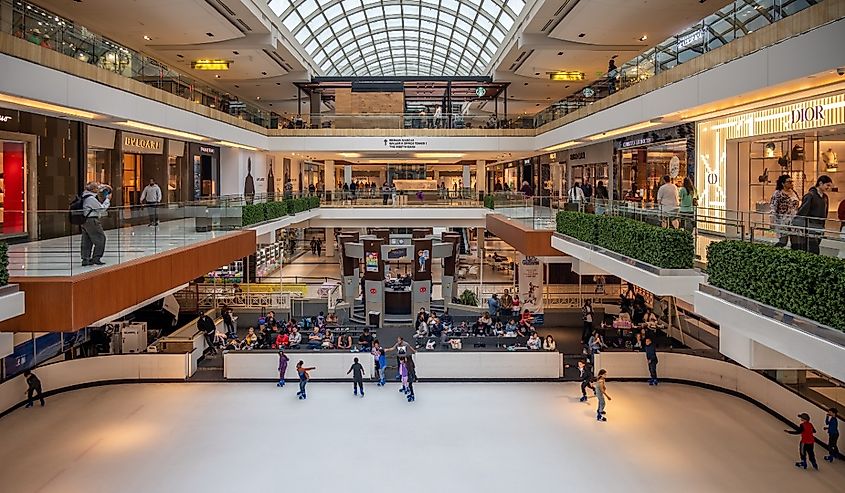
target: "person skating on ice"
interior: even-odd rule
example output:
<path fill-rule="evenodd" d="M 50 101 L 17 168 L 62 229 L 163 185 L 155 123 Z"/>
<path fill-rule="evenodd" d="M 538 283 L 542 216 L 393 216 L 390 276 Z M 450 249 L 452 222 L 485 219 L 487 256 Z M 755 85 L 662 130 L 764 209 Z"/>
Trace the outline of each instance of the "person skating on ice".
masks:
<path fill-rule="evenodd" d="M 787 433 L 793 435 L 800 435 L 799 449 L 800 451 L 800 461 L 795 463 L 796 467 L 807 469 L 807 456 L 809 456 L 809 460 L 813 468 L 818 470 L 818 466 L 816 460 L 814 452 L 814 447 L 815 439 L 814 435 L 816 431 L 810 420 L 810 416 L 806 413 L 802 413 L 797 416 L 802 420 L 797 430 L 783 430 Z"/>
<path fill-rule="evenodd" d="M 595 385 L 596 395 L 598 401 L 597 414 L 597 421 L 605 422 L 607 420 L 605 416 L 605 399 L 612 400 L 612 399 L 606 391 L 606 369 L 601 369 L 598 374 L 598 378 Z"/>
<path fill-rule="evenodd" d="M 581 382 L 580 386 L 582 395 L 579 401 L 582 402 L 587 402 L 587 396 L 586 389 L 589 388 L 596 394 L 596 389 L 592 383 L 593 379 L 593 376 L 590 368 L 584 360 L 579 360 L 577 364 L 579 372 L 579 378 Z"/>
<path fill-rule="evenodd" d="M 408 402 L 414 401 L 413 388 L 410 375 L 410 371 L 408 365 L 408 358 L 403 356 L 399 360 L 399 373 L 402 384 L 400 391 L 406 394 Z"/>
<path fill-rule="evenodd" d="M 307 371 L 315 370 L 317 367 L 305 367 L 304 362 L 300 360 L 296 366 L 296 370 L 299 377 L 299 383 L 300 389 L 297 393 L 299 399 L 306 399 L 306 385 L 310 377 Z"/>
<path fill-rule="evenodd" d="M 838 410 L 834 407 L 829 408 L 825 417 L 825 425 L 824 429 L 828 432 L 829 437 L 828 444 L 829 455 L 825 456 L 824 460 L 832 463 L 839 455 L 838 442 L 839 435 L 838 426 Z"/>
<path fill-rule="evenodd" d="M 371 353 L 374 359 L 374 371 L 373 378 L 378 381 L 377 386 L 385 386 L 386 370 L 386 356 L 384 348 L 381 347 L 379 341 L 375 340 L 373 343 L 373 347 Z"/>
<path fill-rule="evenodd" d="M 285 375 L 288 364 L 289 359 L 282 349 L 279 349 L 279 361 L 278 365 L 279 377 L 279 382 L 277 383 L 277 387 L 284 387 L 285 383 Z"/>
<path fill-rule="evenodd" d="M 643 349 L 646 356 L 650 376 L 649 381 L 649 386 L 658 385 L 657 371 L 658 359 L 656 349 L 656 347 L 651 338 L 646 337 Z"/>
<path fill-rule="evenodd" d="M 357 396 L 360 388 L 360 395 L 363 399 L 364 395 L 363 382 L 364 367 L 359 362 L 359 360 L 356 356 L 353 363 L 347 373 L 348 376 L 351 372 L 353 375 L 353 387 L 354 395 Z"/>

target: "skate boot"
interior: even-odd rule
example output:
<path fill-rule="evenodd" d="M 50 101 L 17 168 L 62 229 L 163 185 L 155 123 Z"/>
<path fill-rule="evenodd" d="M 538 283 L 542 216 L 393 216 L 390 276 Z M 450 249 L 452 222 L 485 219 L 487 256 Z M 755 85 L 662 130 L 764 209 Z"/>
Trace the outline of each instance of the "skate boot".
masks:
<path fill-rule="evenodd" d="M 587 400 L 587 396 L 582 396 L 579 400 L 579 402 L 586 402 Z"/>
<path fill-rule="evenodd" d="M 409 402 L 413 402 L 415 400 L 415 396 L 410 394 L 408 394 L 407 397 L 407 401 Z"/>
<path fill-rule="evenodd" d="M 599 413 L 597 413 L 597 421 L 603 422 L 607 421 L 606 417 Z"/>
<path fill-rule="evenodd" d="M 795 463 L 795 466 L 801 468 L 806 469 L 807 467 L 806 461 L 800 461 Z"/>
<path fill-rule="evenodd" d="M 834 458 L 832 455 L 828 455 L 823 457 L 824 460 L 830 462 L 831 464 L 834 460 Z"/>

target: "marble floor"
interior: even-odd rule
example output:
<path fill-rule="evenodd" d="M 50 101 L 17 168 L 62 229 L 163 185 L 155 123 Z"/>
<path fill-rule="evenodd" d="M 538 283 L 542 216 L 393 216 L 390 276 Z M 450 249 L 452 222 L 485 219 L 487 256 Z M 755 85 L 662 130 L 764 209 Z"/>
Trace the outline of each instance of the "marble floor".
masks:
<path fill-rule="evenodd" d="M 76 235 L 13 245 L 9 245 L 9 276 L 70 276 L 89 272 L 102 268 L 156 254 L 165 251 L 223 236 L 233 231 L 224 231 L 196 232 L 195 218 L 162 221 L 156 228 L 147 225 L 131 226 L 106 231 L 106 246 L 102 260 L 107 265 L 101 266 L 81 266 L 81 234 Z"/>
<path fill-rule="evenodd" d="M 845 485 L 845 463 L 820 463 L 821 471 L 795 469 L 798 438 L 783 433 L 784 424 L 754 405 L 726 394 L 684 385 L 659 385 L 608 382 L 607 423 L 595 421 L 595 400 L 579 404 L 578 383 L 515 384 L 423 383 L 416 385 L 417 402 L 407 403 L 394 383 L 382 388 L 367 384 L 365 399 L 353 397 L 350 384 L 311 383 L 306 402 L 296 399 L 294 384 L 281 389 L 272 384 L 250 383 L 139 384 L 107 386 L 67 392 L 48 399 L 46 408 L 20 409 L 0 419 L 0 490 L 17 493 L 256 492 L 298 491 L 303 492 L 545 492 L 576 491 L 629 492 L 836 492 Z"/>

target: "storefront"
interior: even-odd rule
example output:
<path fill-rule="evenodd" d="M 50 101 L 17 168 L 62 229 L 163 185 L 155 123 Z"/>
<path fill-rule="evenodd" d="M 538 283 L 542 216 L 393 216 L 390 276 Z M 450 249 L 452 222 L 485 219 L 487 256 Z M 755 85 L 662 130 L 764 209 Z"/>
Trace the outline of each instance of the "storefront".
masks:
<path fill-rule="evenodd" d="M 71 199 L 78 191 L 81 123 L 22 111 L 0 108 L 0 238 L 5 239 L 13 237 L 28 236 L 34 239 L 43 239 L 66 234 L 70 231 L 65 213 L 50 213 L 32 214 L 36 210 L 65 211 Z"/>
<path fill-rule="evenodd" d="M 833 179 L 834 189 L 829 194 L 829 217 L 834 217 L 837 206 L 845 197 L 840 169 L 845 165 L 845 93 L 836 93 L 816 98 L 778 105 L 704 121 L 697 123 L 697 140 L 699 205 L 711 209 L 769 212 L 769 202 L 778 177 L 783 174 L 791 175 L 795 192 L 800 196 L 807 192 L 821 175 L 828 175 Z"/>
<path fill-rule="evenodd" d="M 656 200 L 657 190 L 662 183 L 662 177 L 668 175 L 675 181 L 677 186 L 681 186 L 685 177 L 689 176 L 694 182 L 695 170 L 694 148 L 695 136 L 693 124 L 683 124 L 676 126 L 623 137 L 614 141 L 616 157 L 612 173 L 614 174 L 612 196 L 617 199 L 652 202 Z"/>
<path fill-rule="evenodd" d="M 600 181 L 606 188 L 611 182 L 610 170 L 613 159 L 613 142 L 609 141 L 587 146 L 561 151 L 561 156 L 565 158 L 566 166 L 565 185 L 560 187 L 564 197 L 576 182 L 583 187 L 588 184 L 591 190 L 589 195 L 594 196 L 596 188 Z"/>
<path fill-rule="evenodd" d="M 205 144 L 191 143 L 188 145 L 190 164 L 191 168 L 190 173 L 191 197 L 195 200 L 202 198 L 211 197 L 219 195 L 220 171 L 220 148 Z"/>

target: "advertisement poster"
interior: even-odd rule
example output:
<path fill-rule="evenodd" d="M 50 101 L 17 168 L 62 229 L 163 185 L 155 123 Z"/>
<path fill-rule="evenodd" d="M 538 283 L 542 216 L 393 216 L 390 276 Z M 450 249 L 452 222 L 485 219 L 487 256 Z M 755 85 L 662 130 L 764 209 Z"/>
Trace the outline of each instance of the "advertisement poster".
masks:
<path fill-rule="evenodd" d="M 543 325 L 543 287 L 544 271 L 542 262 L 538 258 L 531 256 L 519 256 L 518 292 L 523 310 L 527 309 L 534 317 L 534 325 Z"/>
<path fill-rule="evenodd" d="M 367 252 L 365 259 L 365 266 L 366 272 L 378 272 L 379 260 L 378 252 Z"/>
<path fill-rule="evenodd" d="M 414 274 L 413 279 L 423 281 L 432 279 L 432 255 L 433 247 L 432 240 L 428 239 L 413 239 L 413 246 Z"/>

